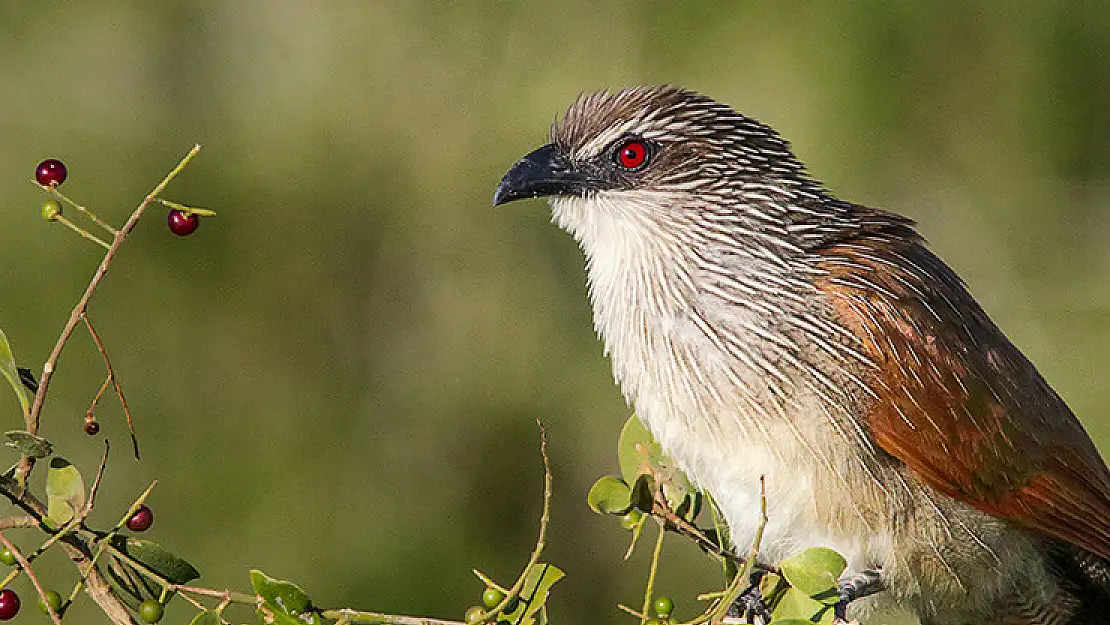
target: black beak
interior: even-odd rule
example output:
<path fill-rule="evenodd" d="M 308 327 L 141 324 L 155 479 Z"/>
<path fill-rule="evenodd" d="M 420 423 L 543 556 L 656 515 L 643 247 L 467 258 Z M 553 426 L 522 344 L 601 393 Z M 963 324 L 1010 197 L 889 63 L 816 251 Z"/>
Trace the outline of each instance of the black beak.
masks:
<path fill-rule="evenodd" d="M 496 190 L 492 204 L 496 206 L 517 200 L 555 195 L 582 195 L 587 187 L 585 178 L 559 153 L 553 144 L 548 144 L 533 151 L 517 162 L 503 177 Z"/>

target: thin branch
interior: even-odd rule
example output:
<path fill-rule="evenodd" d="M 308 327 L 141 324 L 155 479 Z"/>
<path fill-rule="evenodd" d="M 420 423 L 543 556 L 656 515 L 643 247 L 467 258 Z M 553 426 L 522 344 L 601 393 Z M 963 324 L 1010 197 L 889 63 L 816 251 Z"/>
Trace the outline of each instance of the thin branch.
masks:
<path fill-rule="evenodd" d="M 134 515 L 139 508 L 144 503 L 158 483 L 158 480 L 153 480 L 150 484 L 131 505 L 125 513 L 123 517 L 119 520 L 110 533 L 114 533 L 120 531 L 130 517 Z"/>
<path fill-rule="evenodd" d="M 38 520 L 31 516 L 17 516 L 4 519 L 0 519 L 0 531 L 9 529 L 24 528 L 37 528 L 39 524 Z"/>
<path fill-rule="evenodd" d="M 370 612 L 364 612 L 348 609 L 323 610 L 321 613 L 324 618 L 349 623 L 363 625 L 465 625 L 462 621 L 445 620 L 423 617 L 416 617 Z"/>
<path fill-rule="evenodd" d="M 109 373 L 91 402 L 86 414 L 86 421 L 90 421 L 95 419 L 94 413 L 99 402 L 102 397 L 104 392 L 112 381 L 112 376 Z"/>
<path fill-rule="evenodd" d="M 260 602 L 258 596 L 252 594 L 233 591 L 229 589 L 219 590 L 193 586 L 177 584 L 172 584 L 167 587 L 172 591 L 176 591 L 183 594 L 192 594 L 221 599 L 223 603 L 235 603 L 256 605 Z"/>
<path fill-rule="evenodd" d="M 84 571 L 85 592 L 116 625 L 134 625 L 135 621 L 92 561 L 92 554 L 86 549 L 82 550 L 66 542 L 63 546 L 79 571 Z"/>
<path fill-rule="evenodd" d="M 70 198 L 61 193 L 55 185 L 48 188 L 49 192 L 65 202 L 93 221 L 102 228 L 114 236 L 118 232 L 115 228 L 101 220 L 100 218 L 83 206 L 78 204 Z"/>
<path fill-rule="evenodd" d="M 82 312 L 80 318 L 85 324 L 97 347 L 104 361 L 108 376 L 113 385 L 120 402 L 125 415 L 133 447 L 133 452 L 136 459 L 139 459 L 139 452 L 137 439 L 134 428 L 131 414 L 120 384 L 119 383 L 103 343 L 99 335 L 92 324 L 86 312 Z"/>
<path fill-rule="evenodd" d="M 0 531 L 0 541 L 14 556 L 20 566 L 31 582 L 42 602 L 47 608 L 49 617 L 57 625 L 61 625 L 60 617 L 53 607 L 46 598 L 45 591 L 34 572 L 28 560 L 17 547 L 15 547 Z"/>
<path fill-rule="evenodd" d="M 485 612 L 482 619 L 488 619 L 493 615 L 502 613 L 508 606 L 510 602 L 519 597 L 527 575 L 538 562 L 546 543 L 546 533 L 550 518 L 550 503 L 552 491 L 552 478 L 547 450 L 546 430 L 542 422 L 537 419 L 541 437 L 541 445 L 540 449 L 544 472 L 543 506 L 536 544 L 527 563 L 511 588 L 504 590 L 505 596 L 499 604 Z M 345 623 L 364 625 L 466 625 L 459 621 L 446 620 L 424 617 L 419 617 L 360 611 L 349 609 L 330 609 L 319 612 L 324 618 Z M 492 587 L 503 589 L 478 570 L 474 570 L 475 574 Z"/>
<path fill-rule="evenodd" d="M 98 491 L 106 468 L 110 447 L 109 441 L 104 439 L 105 448 L 104 453 L 99 467 L 89 491 L 89 494 L 83 511 L 79 516 L 82 522 L 91 514 Z"/>
<path fill-rule="evenodd" d="M 63 349 L 87 308 L 89 301 L 106 274 L 118 251 L 147 208 L 176 176 L 184 169 L 200 150 L 200 144 L 194 146 L 166 176 L 162 181 L 157 184 L 132 213 L 122 228 L 114 234 L 113 242 L 106 253 L 83 294 L 74 307 L 69 318 L 44 366 L 39 388 L 35 396 L 31 411 L 26 420 L 27 431 L 33 434 L 37 433 L 42 409 L 50 382 Z M 25 459 L 26 468 L 20 472 L 25 476 L 30 466 L 30 459 Z"/>
<path fill-rule="evenodd" d="M 706 609 L 701 615 L 690 621 L 675 625 L 698 625 L 736 622 L 725 618 L 729 609 L 750 582 L 751 572 L 755 565 L 766 525 L 768 521 L 765 481 L 762 475 L 760 481 L 761 496 L 760 501 L 760 521 L 752 545 L 742 566 L 713 604 Z"/>
<path fill-rule="evenodd" d="M 727 549 L 709 537 L 697 527 L 672 510 L 660 488 L 655 494 L 651 514 L 664 521 L 668 529 L 692 540 L 702 549 L 706 552 L 734 563 L 739 566 L 744 564 L 744 558 Z"/>
<path fill-rule="evenodd" d="M 645 616 L 642 620 L 647 621 L 646 616 L 650 609 L 659 562 L 661 557 L 661 553 L 666 530 L 661 522 L 659 525 L 659 531 L 652 557 L 648 580 L 646 584 L 643 608 L 643 612 Z"/>
<path fill-rule="evenodd" d="M 552 478 L 549 459 L 547 452 L 547 441 L 546 430 L 542 422 L 537 418 L 537 424 L 540 429 L 541 440 L 540 451 L 544 469 L 543 505 L 538 534 L 536 543 L 528 562 L 515 582 L 498 605 L 490 609 L 489 614 L 497 614 L 505 610 L 513 599 L 519 596 L 527 576 L 531 570 L 538 562 L 546 543 L 546 533 L 550 518 L 550 504 L 552 488 Z"/>
<path fill-rule="evenodd" d="M 112 248 L 109 244 L 103 240 L 77 225 L 59 212 L 53 215 L 52 219 L 61 223 L 79 235 L 86 239 L 99 245 L 107 250 Z"/>

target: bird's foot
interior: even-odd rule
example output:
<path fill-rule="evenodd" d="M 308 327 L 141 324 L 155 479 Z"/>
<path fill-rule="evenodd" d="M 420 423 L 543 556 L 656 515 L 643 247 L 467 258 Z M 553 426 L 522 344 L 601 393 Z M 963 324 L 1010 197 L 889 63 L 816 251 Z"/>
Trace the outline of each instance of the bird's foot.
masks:
<path fill-rule="evenodd" d="M 872 595 L 884 589 L 884 583 L 882 579 L 880 570 L 869 569 L 841 578 L 838 582 L 839 601 L 834 605 L 834 623 L 840 624 L 848 623 L 846 616 L 848 605 L 855 600 Z"/>
<path fill-rule="evenodd" d="M 728 616 L 743 618 L 748 623 L 766 624 L 771 622 L 771 613 L 764 602 L 760 588 L 760 583 L 766 571 L 755 568 L 749 577 L 749 585 L 741 593 L 729 609 Z"/>

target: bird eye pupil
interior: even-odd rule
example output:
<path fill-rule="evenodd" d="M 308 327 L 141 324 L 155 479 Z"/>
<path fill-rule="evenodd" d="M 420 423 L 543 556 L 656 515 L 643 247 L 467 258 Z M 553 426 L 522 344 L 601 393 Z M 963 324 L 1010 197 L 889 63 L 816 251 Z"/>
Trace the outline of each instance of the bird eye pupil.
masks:
<path fill-rule="evenodd" d="M 647 157 L 647 148 L 641 141 L 631 141 L 624 144 L 618 152 L 618 162 L 626 169 L 633 170 L 638 168 L 645 164 Z"/>

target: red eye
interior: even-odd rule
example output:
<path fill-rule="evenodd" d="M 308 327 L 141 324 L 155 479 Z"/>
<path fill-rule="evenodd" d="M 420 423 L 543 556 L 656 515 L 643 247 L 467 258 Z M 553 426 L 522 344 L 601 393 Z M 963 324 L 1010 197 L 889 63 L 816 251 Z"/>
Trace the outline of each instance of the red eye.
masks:
<path fill-rule="evenodd" d="M 635 170 L 640 168 L 645 165 L 648 159 L 648 148 L 642 141 L 636 140 L 630 140 L 623 144 L 618 150 L 616 154 L 617 160 L 621 166 L 629 170 Z"/>

